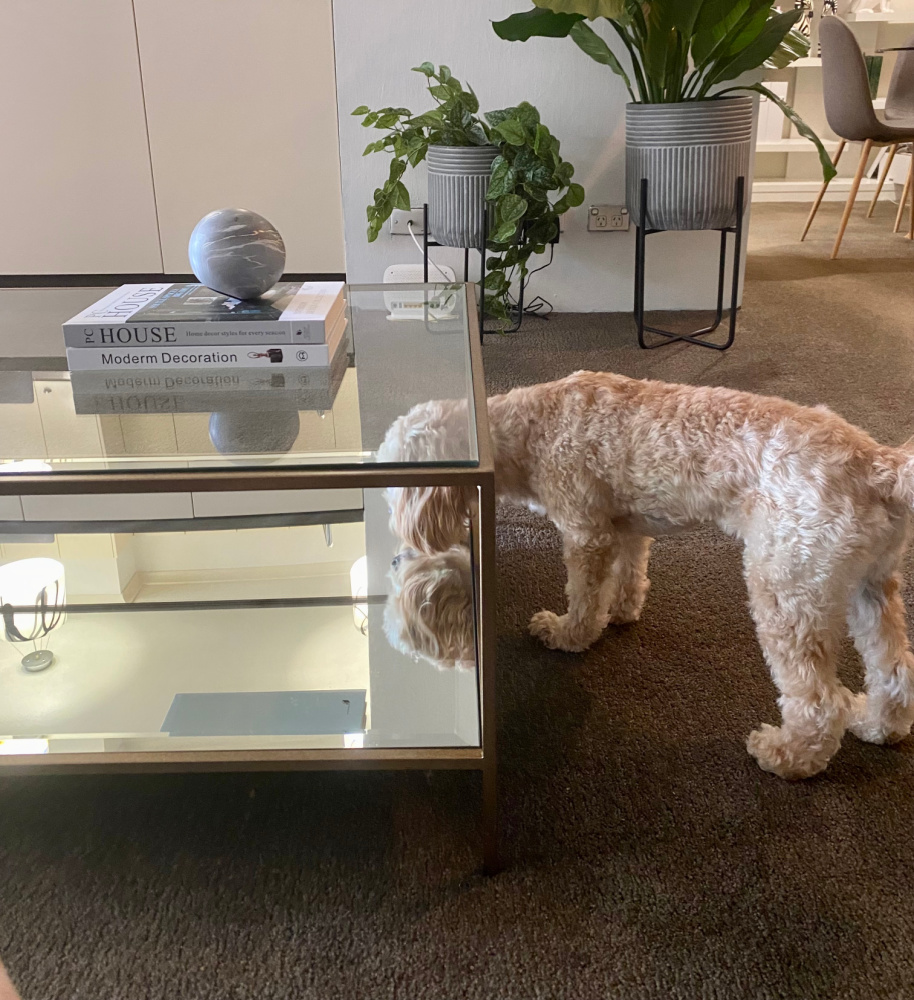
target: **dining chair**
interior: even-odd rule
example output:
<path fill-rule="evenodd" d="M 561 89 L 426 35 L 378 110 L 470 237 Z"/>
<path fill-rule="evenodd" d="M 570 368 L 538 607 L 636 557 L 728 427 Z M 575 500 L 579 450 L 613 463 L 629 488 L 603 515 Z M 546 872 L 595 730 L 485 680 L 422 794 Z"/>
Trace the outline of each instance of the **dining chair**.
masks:
<path fill-rule="evenodd" d="M 848 142 L 862 142 L 863 146 L 830 259 L 837 257 L 873 146 L 895 146 L 914 141 L 914 108 L 910 114 L 903 114 L 907 85 L 900 84 L 892 106 L 893 119 L 881 121 L 874 112 L 867 71 L 862 52 L 850 28 L 838 16 L 821 19 L 819 28 L 822 57 L 823 85 L 826 118 L 831 129 L 841 139 L 833 161 L 836 166 Z M 805 240 L 830 182 L 825 180 L 813 205 L 800 240 Z"/>

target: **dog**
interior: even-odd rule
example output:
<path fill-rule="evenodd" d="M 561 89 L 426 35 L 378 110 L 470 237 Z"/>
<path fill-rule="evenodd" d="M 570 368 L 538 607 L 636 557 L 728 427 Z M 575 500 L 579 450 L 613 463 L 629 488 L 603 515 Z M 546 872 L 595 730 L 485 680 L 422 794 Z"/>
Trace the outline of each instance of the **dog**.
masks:
<path fill-rule="evenodd" d="M 547 515 L 561 531 L 567 575 L 567 613 L 540 610 L 530 621 L 530 631 L 550 648 L 581 652 L 598 639 L 607 624 L 637 621 L 648 592 L 647 566 L 651 541 L 658 535 L 710 522 L 744 543 L 744 577 L 758 638 L 780 696 L 781 726 L 763 725 L 748 736 L 747 749 L 763 769 L 792 780 L 820 773 L 838 748 L 847 727 L 861 739 L 878 744 L 899 742 L 909 734 L 914 716 L 914 660 L 907 637 L 899 574 L 914 497 L 914 450 L 884 446 L 825 407 L 808 408 L 783 400 L 727 389 L 634 380 L 610 373 L 579 372 L 555 382 L 516 389 L 488 400 L 498 497 Z M 388 489 L 392 529 L 416 555 L 408 562 L 411 576 L 425 571 L 423 562 L 466 542 L 472 500 L 457 488 Z M 377 458 L 402 461 L 446 457 L 448 434 L 467 435 L 466 401 L 435 401 L 418 405 L 390 426 Z M 843 618 L 865 664 L 865 693 L 854 694 L 839 682 L 836 671 L 838 625 Z"/>
<path fill-rule="evenodd" d="M 411 549 L 402 550 L 393 561 L 390 573 L 392 585 L 385 608 L 384 619 L 385 634 L 393 647 L 416 660 L 424 659 L 438 669 L 472 669 L 476 665 L 473 620 L 472 564 L 469 549 L 463 545 L 455 545 L 440 553 L 421 554 Z"/>

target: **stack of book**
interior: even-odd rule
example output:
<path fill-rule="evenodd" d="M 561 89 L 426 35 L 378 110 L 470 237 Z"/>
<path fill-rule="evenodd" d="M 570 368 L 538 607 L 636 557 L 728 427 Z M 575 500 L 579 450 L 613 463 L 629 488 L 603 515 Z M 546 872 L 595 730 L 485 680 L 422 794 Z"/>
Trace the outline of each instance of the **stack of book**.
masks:
<path fill-rule="evenodd" d="M 167 370 L 175 372 L 204 369 L 219 371 L 261 368 L 274 373 L 286 368 L 333 368 L 343 344 L 347 323 L 342 282 L 281 282 L 258 300 L 238 300 L 198 284 L 180 283 L 125 284 L 65 323 L 63 329 L 70 372 L 134 373 Z"/>

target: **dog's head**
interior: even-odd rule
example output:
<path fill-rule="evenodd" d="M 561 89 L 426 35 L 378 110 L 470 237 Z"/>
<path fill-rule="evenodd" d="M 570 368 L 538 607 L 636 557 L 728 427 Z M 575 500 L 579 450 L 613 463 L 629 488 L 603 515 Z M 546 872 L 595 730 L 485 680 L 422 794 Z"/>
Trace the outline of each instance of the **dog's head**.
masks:
<path fill-rule="evenodd" d="M 385 610 L 385 632 L 392 647 L 416 659 L 423 658 L 440 669 L 457 668 L 472 669 L 475 665 L 473 595 L 470 553 L 466 546 L 458 545 L 433 555 L 423 554 L 411 549 L 404 550 L 395 558 L 390 571 L 392 586 Z"/>
<path fill-rule="evenodd" d="M 468 534 L 470 497 L 460 487 L 391 487 L 385 492 L 391 512 L 390 528 L 405 544 L 419 552 L 430 554 L 444 551 L 465 541 Z M 469 455 L 469 428 L 466 402 L 444 400 L 419 404 L 391 425 L 377 453 L 379 462 L 406 463 L 465 461 Z"/>

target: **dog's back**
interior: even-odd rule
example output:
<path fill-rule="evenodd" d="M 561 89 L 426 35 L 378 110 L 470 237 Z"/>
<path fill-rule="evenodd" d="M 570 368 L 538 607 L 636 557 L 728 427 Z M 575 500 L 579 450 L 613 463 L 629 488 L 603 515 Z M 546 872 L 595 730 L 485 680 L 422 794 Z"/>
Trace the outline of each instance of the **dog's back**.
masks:
<path fill-rule="evenodd" d="M 710 520 L 737 534 L 751 509 L 760 505 L 799 512 L 808 507 L 819 518 L 850 502 L 857 506 L 914 501 L 914 464 L 908 474 L 912 487 L 903 487 L 907 457 L 898 450 L 884 446 L 825 407 L 808 408 L 785 400 L 723 388 L 635 380 L 609 373 L 578 372 L 559 381 L 518 389 L 489 401 L 504 493 L 571 515 L 600 507 L 613 518 L 636 515 L 675 526 Z"/>

